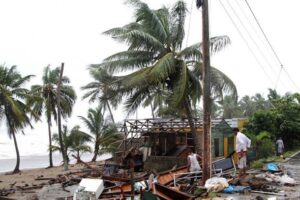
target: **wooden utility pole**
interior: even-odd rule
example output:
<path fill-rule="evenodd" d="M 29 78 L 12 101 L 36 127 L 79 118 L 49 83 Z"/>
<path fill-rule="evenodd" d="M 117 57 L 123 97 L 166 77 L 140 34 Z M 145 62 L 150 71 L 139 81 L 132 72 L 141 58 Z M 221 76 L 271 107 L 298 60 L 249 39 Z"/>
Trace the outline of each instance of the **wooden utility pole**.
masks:
<path fill-rule="evenodd" d="M 210 81 L 211 83 L 210 68 L 210 48 L 209 33 L 208 0 L 203 0 L 202 11 L 202 43 L 203 65 L 203 110 L 204 114 L 203 123 L 203 138 L 202 142 L 203 146 L 202 158 L 203 158 L 202 162 L 203 170 L 203 183 L 211 177 L 211 86 Z"/>
<path fill-rule="evenodd" d="M 58 131 L 60 146 L 63 159 L 64 166 L 64 170 L 67 171 L 68 169 L 68 162 L 64 144 L 63 141 L 63 139 L 61 127 L 61 98 L 60 94 L 62 78 L 63 77 L 64 63 L 61 64 L 60 76 L 57 85 L 57 95 L 56 93 L 57 101 L 57 107 Z"/>

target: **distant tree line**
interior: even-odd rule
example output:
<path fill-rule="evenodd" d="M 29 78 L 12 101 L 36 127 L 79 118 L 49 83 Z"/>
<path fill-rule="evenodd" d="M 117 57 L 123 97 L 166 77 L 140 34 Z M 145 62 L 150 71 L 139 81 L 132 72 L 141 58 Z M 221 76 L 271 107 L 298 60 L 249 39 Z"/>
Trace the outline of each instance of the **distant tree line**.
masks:
<path fill-rule="evenodd" d="M 275 142 L 278 137 L 282 137 L 285 144 L 286 150 L 290 150 L 300 146 L 300 93 L 287 93 L 283 95 L 279 95 L 276 90 L 269 89 L 269 93 L 266 98 L 260 94 L 256 94 L 252 96 L 247 95 L 243 97 L 238 101 L 234 101 L 230 96 L 226 96 L 221 104 L 218 102 L 214 103 L 217 104 L 214 115 L 220 117 L 227 119 L 230 118 L 247 118 L 247 125 L 243 131 L 253 140 L 253 145 L 258 154 L 258 158 L 274 155 L 275 149 Z"/>

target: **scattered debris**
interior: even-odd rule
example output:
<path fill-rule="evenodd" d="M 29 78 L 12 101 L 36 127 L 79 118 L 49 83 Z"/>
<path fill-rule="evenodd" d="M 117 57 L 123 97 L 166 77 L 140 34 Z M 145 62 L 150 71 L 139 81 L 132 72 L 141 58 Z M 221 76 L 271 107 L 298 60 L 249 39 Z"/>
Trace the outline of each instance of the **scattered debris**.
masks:
<path fill-rule="evenodd" d="M 98 199 L 98 198 L 103 191 L 104 189 L 104 183 L 102 179 L 82 179 L 79 185 L 74 194 L 74 200 L 91 199 Z"/>
<path fill-rule="evenodd" d="M 211 178 L 207 180 L 206 181 L 204 186 L 207 190 L 207 192 L 218 192 L 222 191 L 229 186 L 229 185 L 226 179 L 224 178 L 218 177 L 215 177 Z"/>

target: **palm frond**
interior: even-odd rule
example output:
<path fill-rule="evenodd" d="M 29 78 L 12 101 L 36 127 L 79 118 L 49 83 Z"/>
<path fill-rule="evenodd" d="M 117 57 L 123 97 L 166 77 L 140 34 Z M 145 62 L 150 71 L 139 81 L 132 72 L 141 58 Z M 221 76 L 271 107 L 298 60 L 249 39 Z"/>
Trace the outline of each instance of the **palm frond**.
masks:
<path fill-rule="evenodd" d="M 107 61 L 100 64 L 91 65 L 94 67 L 102 67 L 106 69 L 111 73 L 115 73 L 124 72 L 128 71 L 142 68 L 152 63 L 152 60 L 150 60 L 146 57 L 140 57 L 136 58 L 124 59 L 121 60 Z"/>
<path fill-rule="evenodd" d="M 143 101 L 148 95 L 148 89 L 146 86 L 145 88 L 141 88 L 133 91 L 133 93 L 124 103 L 125 110 L 127 111 L 128 115 L 136 111 L 139 106 L 140 106 Z"/>
<path fill-rule="evenodd" d="M 219 36 L 210 38 L 210 50 L 211 54 L 217 53 L 218 52 L 222 50 L 230 44 L 231 42 L 230 38 L 228 36 L 224 35 L 225 36 Z M 202 49 L 202 43 L 200 48 Z"/>
<path fill-rule="evenodd" d="M 178 1 L 173 7 L 171 11 L 171 26 L 170 28 L 171 38 L 173 49 L 177 50 L 181 49 L 183 40 L 185 35 L 184 29 L 185 23 L 186 14 L 187 10 L 185 2 L 181 1 Z"/>
<path fill-rule="evenodd" d="M 128 3 L 135 7 L 135 13 L 136 21 L 142 24 L 143 27 L 147 27 L 148 32 L 152 34 L 150 35 L 154 35 L 163 43 L 166 41 L 167 37 L 168 36 L 165 28 L 164 25 L 157 12 L 149 8 L 147 4 L 140 1 L 134 0 L 133 2 L 132 0 L 127 2 Z"/>
<path fill-rule="evenodd" d="M 151 80 L 150 82 L 155 82 L 157 83 L 161 81 L 165 80 L 176 70 L 175 67 L 175 58 L 173 53 L 171 52 L 161 57 L 163 58 L 159 59 L 157 63 L 155 63 L 151 69 L 150 73 L 149 73 L 147 78 Z"/>
<path fill-rule="evenodd" d="M 116 38 L 116 36 L 124 34 L 132 30 L 139 30 L 141 29 L 141 25 L 136 22 L 132 22 L 134 23 L 130 23 L 122 27 L 113 28 L 108 30 L 104 32 L 103 33 L 103 34 L 111 36 L 112 38 Z"/>
<path fill-rule="evenodd" d="M 202 58 L 203 57 L 200 49 L 200 43 L 195 43 L 197 44 L 192 45 L 188 47 L 187 47 L 181 51 L 178 55 L 178 57 L 182 58 L 188 61 L 191 60 L 196 61 L 200 61 Z"/>
<path fill-rule="evenodd" d="M 171 99 L 172 99 L 172 104 L 176 107 L 182 104 L 182 103 L 187 96 L 188 92 L 188 69 L 185 64 L 186 63 L 182 62 L 179 64 L 180 68 L 178 69 L 180 72 L 179 76 L 177 78 L 178 80 L 174 82 L 177 83 L 173 85 L 175 85 Z"/>
<path fill-rule="evenodd" d="M 112 61 L 128 59 L 141 57 L 148 58 L 150 62 L 153 59 L 156 53 L 142 50 L 128 50 L 130 51 L 125 51 L 119 52 L 108 57 L 103 60 L 106 61 Z"/>
<path fill-rule="evenodd" d="M 213 93 L 223 99 L 224 95 L 224 94 L 231 95 L 234 100 L 237 101 L 238 96 L 237 95 L 237 90 L 235 85 L 229 77 L 224 74 L 224 73 L 213 67 L 211 67 L 211 81 L 212 93 Z"/>

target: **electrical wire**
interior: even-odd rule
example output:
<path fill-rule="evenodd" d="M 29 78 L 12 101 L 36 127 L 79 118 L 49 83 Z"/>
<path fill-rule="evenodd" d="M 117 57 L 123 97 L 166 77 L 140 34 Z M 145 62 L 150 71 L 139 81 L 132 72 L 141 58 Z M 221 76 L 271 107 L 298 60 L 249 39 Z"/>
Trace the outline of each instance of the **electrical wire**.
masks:
<path fill-rule="evenodd" d="M 194 0 L 191 0 L 190 17 L 189 15 L 189 17 L 188 28 L 186 42 L 186 48 L 188 45 L 190 32 L 191 22 L 191 18 L 194 4 Z"/>
<path fill-rule="evenodd" d="M 250 39 L 253 43 L 259 52 L 262 56 L 262 57 L 265 61 L 271 70 L 274 75 L 276 75 L 276 73 L 269 61 L 266 57 L 265 55 L 255 40 L 252 36 L 248 29 L 242 21 L 240 17 L 239 18 L 238 14 L 234 8 L 228 0 L 226 0 L 227 3 L 233 12 L 233 13 L 240 23 L 241 25 L 244 29 L 248 35 Z"/>
<path fill-rule="evenodd" d="M 253 24 L 247 15 L 245 11 L 241 5 L 240 0 L 236 0 L 235 2 L 239 9 L 242 13 L 244 17 L 247 21 L 250 26 L 250 29 L 252 29 L 256 36 L 259 40 L 261 44 L 265 44 L 265 40 L 264 40 L 259 36 L 261 36 L 258 32 L 256 28 L 255 28 Z M 280 69 L 278 73 L 278 75 L 275 84 L 274 88 L 276 91 L 279 82 L 281 82 L 281 84 L 283 88 L 287 88 L 286 84 L 285 83 L 281 78 L 280 80 L 280 75 L 282 71 L 282 69 Z M 272 65 L 268 62 L 269 66 L 273 69 Z M 262 56 L 265 58 L 267 57 L 263 54 Z M 273 54 L 271 55 L 270 53 L 270 56 L 273 56 Z M 274 73 L 276 73 L 275 71 L 274 69 Z"/>
<path fill-rule="evenodd" d="M 245 0 L 245 2 L 256 22 L 263 35 L 267 42 L 273 53 L 280 65 L 281 68 L 280 71 L 281 74 L 282 68 L 286 74 L 288 78 L 298 91 L 300 91 L 300 89 L 297 85 L 293 80 L 290 75 L 287 71 L 288 70 L 284 68 L 282 63 L 278 55 L 274 49 L 268 38 L 265 33 L 257 18 L 252 9 L 247 0 Z"/>
<path fill-rule="evenodd" d="M 243 35 L 241 31 L 238 27 L 236 23 L 234 21 L 229 12 L 224 5 L 221 0 L 219 0 L 219 2 L 224 10 L 226 14 L 229 18 L 232 23 L 238 32 L 240 36 L 248 48 L 248 49 L 251 53 L 252 55 L 255 59 L 258 64 L 263 71 L 265 75 L 272 85 L 274 85 L 274 83 L 269 75 L 266 71 L 264 67 L 259 60 L 252 49 L 245 37 Z"/>

